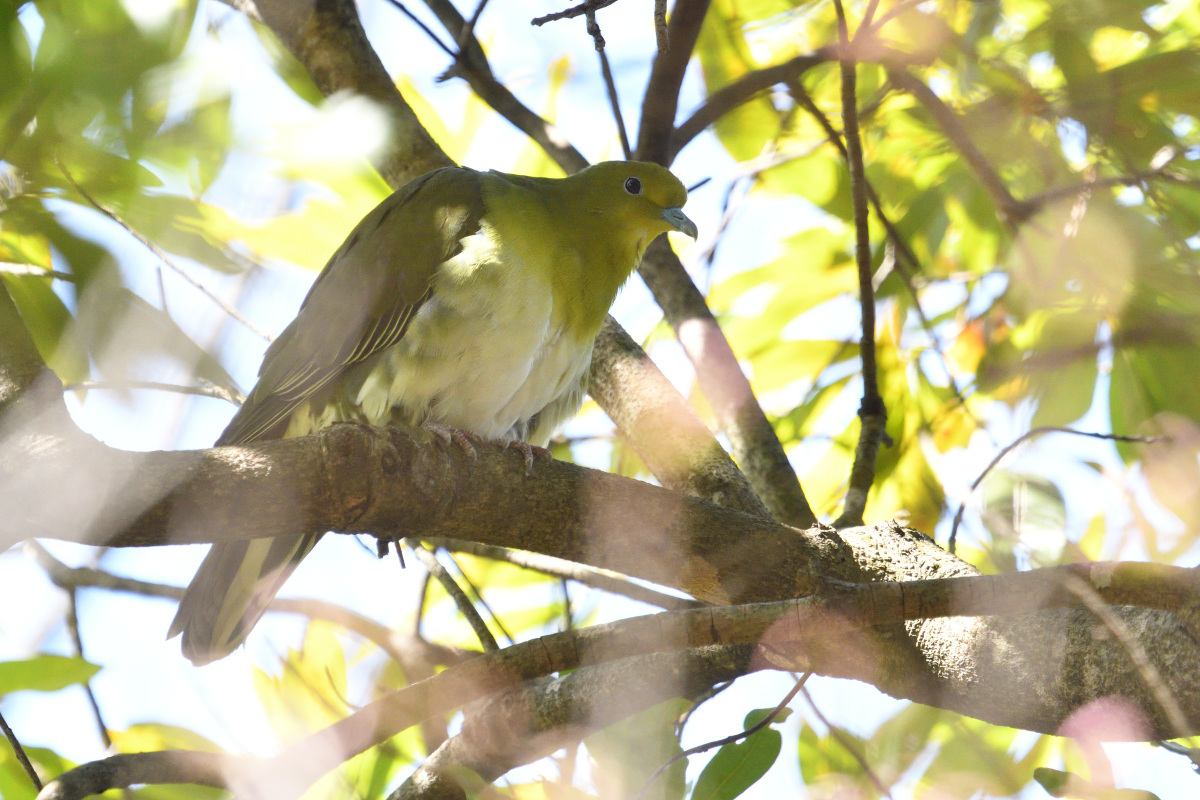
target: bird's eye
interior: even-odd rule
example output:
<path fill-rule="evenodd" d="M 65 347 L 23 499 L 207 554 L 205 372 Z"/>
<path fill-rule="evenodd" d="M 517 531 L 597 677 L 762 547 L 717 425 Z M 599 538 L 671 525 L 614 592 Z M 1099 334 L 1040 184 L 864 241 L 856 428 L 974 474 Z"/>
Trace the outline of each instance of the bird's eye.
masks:
<path fill-rule="evenodd" d="M 637 177 L 630 177 L 624 182 L 624 187 L 627 192 L 632 195 L 639 195 L 642 191 L 642 183 Z"/>

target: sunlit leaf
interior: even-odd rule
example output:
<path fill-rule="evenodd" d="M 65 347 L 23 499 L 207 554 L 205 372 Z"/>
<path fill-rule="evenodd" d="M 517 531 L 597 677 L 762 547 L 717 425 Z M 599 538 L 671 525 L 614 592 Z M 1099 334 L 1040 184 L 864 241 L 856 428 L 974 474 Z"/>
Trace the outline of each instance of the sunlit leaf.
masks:
<path fill-rule="evenodd" d="M 80 658 L 52 655 L 41 655 L 30 659 L 14 661 L 0 662 L 0 696 L 18 691 L 54 692 L 72 685 L 86 683 L 100 670 L 100 666 L 88 662 Z"/>

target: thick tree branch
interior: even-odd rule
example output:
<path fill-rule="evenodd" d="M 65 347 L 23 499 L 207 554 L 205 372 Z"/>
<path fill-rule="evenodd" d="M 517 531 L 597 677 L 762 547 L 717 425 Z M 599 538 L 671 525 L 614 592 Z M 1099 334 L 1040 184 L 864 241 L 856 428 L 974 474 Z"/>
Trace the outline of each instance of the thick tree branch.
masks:
<path fill-rule="evenodd" d="M 753 645 L 702 647 L 676 652 L 636 656 L 580 669 L 557 679 L 540 679 L 486 698 L 465 709 L 462 733 L 446 741 L 388 800 L 459 800 L 466 796 L 451 768 L 465 766 L 490 783 L 515 767 L 528 764 L 594 732 L 663 701 L 679 696 L 692 697 L 719 682 L 727 681 L 752 671 Z"/>
<path fill-rule="evenodd" d="M 243 788 L 227 777 L 233 773 L 242 772 L 249 773 L 252 759 L 224 754 L 196 751 L 172 750 L 131 754 L 121 754 L 81 765 L 67 772 L 48 784 L 37 796 L 37 800 L 77 800 L 112 789 L 129 787 L 141 784 L 195 784 L 220 788 Z"/>
<path fill-rule="evenodd" d="M 777 520 L 798 527 L 807 527 L 817 522 L 783 449 L 724 336 L 702 296 L 663 236 L 648 248 L 639 271 L 697 370 L 701 388 L 714 411 L 718 423 L 731 442 L 734 457 L 756 493 Z M 708 0 L 677 0 L 668 26 L 673 49 L 656 56 L 643 101 L 637 152 L 637 158 L 669 166 L 672 155 L 672 137 L 680 87 L 708 7 Z"/>
<path fill-rule="evenodd" d="M 816 518 L 804 495 L 795 473 L 778 438 L 766 417 L 730 345 L 704 299 L 664 237 L 659 239 L 648 248 L 639 271 L 696 369 L 701 388 L 709 402 L 719 425 L 729 438 L 734 457 L 756 493 L 777 520 L 796 527 L 807 527 L 816 523 Z"/>
<path fill-rule="evenodd" d="M 671 162 L 671 140 L 683 77 L 695 47 L 710 0 L 676 0 L 668 22 L 668 37 L 671 44 L 670 50 L 658 53 L 655 57 L 647 87 L 643 99 L 636 154 L 638 160 L 655 162 L 668 167 Z"/>
<path fill-rule="evenodd" d="M 442 713 L 555 672 L 615 662 L 620 659 L 727 645 L 755 645 L 761 660 L 739 659 L 743 669 L 778 667 L 860 679 L 872 679 L 882 662 L 876 625 L 892 629 L 896 623 L 939 615 L 1002 614 L 1028 626 L 1031 613 L 1044 622 L 1048 610 L 1084 606 L 1092 596 L 1110 603 L 1136 602 L 1184 610 L 1187 636 L 1197 635 L 1196 597 L 1200 594 L 1200 578 L 1195 570 L 1148 564 L 1093 564 L 998 576 L 851 585 L 836 581 L 821 581 L 821 591 L 808 598 L 732 608 L 709 608 L 663 613 L 543 637 L 483 656 L 379 698 L 343 720 L 296 743 L 280 755 L 264 761 L 230 760 L 221 780 L 248 793 L 251 787 L 270 787 L 272 797 L 298 797 L 312 782 L 350 757 L 419 722 L 432 713 Z M 1072 678 L 1097 700 L 1131 696 L 1120 675 L 1079 665 Z M 1141 686 L 1144 729 L 1107 732 L 1120 738 L 1169 738 L 1181 733 L 1158 710 Z M 1187 733 L 1200 729 L 1200 708 L 1190 671 L 1173 674 L 1169 689 L 1183 708 L 1190 708 Z M 993 710 L 994 723 L 1013 724 L 1034 700 L 1027 684 L 1021 684 L 1021 703 Z M 1093 641 L 1093 648 L 1124 662 L 1123 673 L 1137 673 L 1120 641 Z M 1047 718 L 1031 729 L 1052 733 L 1073 708 L 1062 706 L 1057 720 Z M 1005 642 L 1008 668 L 1020 662 L 1019 639 Z M 1143 640 L 1149 658 L 1161 664 L 1161 652 Z M 59 780 L 71 784 L 72 772 Z"/>
<path fill-rule="evenodd" d="M 59 385 L 41 390 L 36 367 L 20 369 L 20 336 L 0 339 L 0 374 L 33 384 L 0 420 L 0 539 L 7 543 L 32 535 L 122 545 L 209 541 L 332 530 L 399 536 L 446 536 L 544 553 L 668 585 L 715 604 L 736 604 L 811 594 L 818 574 L 858 583 L 972 574 L 971 568 L 941 550 L 927 537 L 895 527 L 800 531 L 634 481 L 561 463 L 541 463 L 527 476 L 521 455 L 500 448 L 480 447 L 478 461 L 468 465 L 460 451 L 424 441 L 425 434 L 340 424 L 311 437 L 194 452 L 128 453 L 112 450 L 79 432 L 66 413 Z M 890 693 L 1007 724 L 1039 730 L 1053 727 L 1075 708 L 1105 694 L 1124 693 L 1145 709 L 1153 706 L 1122 650 L 1098 644 L 1092 635 L 1095 623 L 1087 613 L 1072 611 L 1026 618 L 928 620 L 882 633 L 872 649 L 872 662 L 859 664 L 853 673 Z M 1200 706 L 1199 687 L 1179 685 L 1180 677 L 1200 673 L 1200 654 L 1174 615 L 1142 609 L 1119 609 L 1123 619 L 1168 681 L 1189 717 Z M 1042 693 L 1028 693 L 1030 684 L 1047 687 Z"/>

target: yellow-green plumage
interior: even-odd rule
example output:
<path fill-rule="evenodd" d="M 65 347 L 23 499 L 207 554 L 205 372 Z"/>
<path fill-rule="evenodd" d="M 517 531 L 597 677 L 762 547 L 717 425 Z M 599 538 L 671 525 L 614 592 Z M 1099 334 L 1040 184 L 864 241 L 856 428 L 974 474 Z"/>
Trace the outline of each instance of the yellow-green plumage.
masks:
<path fill-rule="evenodd" d="M 695 237 L 695 227 L 680 210 L 687 197 L 682 183 L 660 166 L 635 162 L 606 162 L 564 179 L 543 179 L 450 167 L 429 173 L 404 186 L 364 218 L 325 266 L 295 319 L 266 352 L 257 385 L 216 444 L 225 445 L 306 434 L 339 421 L 435 423 L 493 438 L 545 444 L 557 426 L 577 411 L 584 395 L 593 342 L 620 287 L 635 269 L 647 245 L 659 234 L 675 229 Z M 300 536 L 214 545 L 183 599 L 169 635 L 183 634 L 183 652 L 198 665 L 223 657 L 239 645 L 289 574 L 320 537 Z"/>

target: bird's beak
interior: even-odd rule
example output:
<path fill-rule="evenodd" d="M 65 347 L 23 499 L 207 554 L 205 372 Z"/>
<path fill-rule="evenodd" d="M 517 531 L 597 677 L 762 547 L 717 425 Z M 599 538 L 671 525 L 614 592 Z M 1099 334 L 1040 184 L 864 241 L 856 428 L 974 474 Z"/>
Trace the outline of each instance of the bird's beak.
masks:
<path fill-rule="evenodd" d="M 687 217 L 679 207 L 671 207 L 663 210 L 662 215 L 662 219 L 675 229 L 694 239 L 698 237 L 698 229 L 694 222 Z"/>

